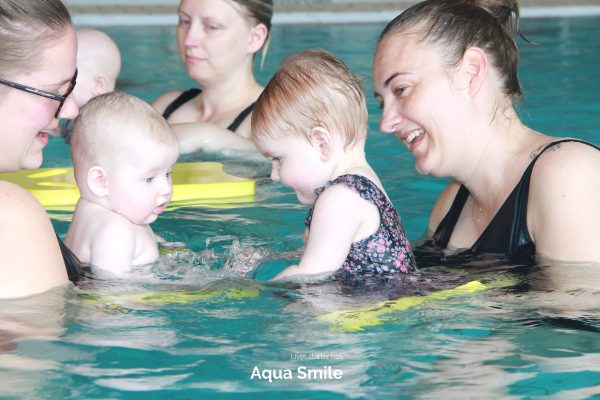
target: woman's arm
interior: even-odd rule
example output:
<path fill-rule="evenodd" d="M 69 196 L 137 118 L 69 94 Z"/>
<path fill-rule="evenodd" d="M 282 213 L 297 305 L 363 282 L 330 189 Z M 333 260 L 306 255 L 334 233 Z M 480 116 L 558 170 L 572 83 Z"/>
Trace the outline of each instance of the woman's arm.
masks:
<path fill-rule="evenodd" d="M 67 284 L 68 280 L 66 270 L 54 230 L 50 220 L 45 211 L 40 204 L 30 193 L 18 186 L 4 181 L 0 181 L 0 298 L 20 297 L 46 291 L 54 287 Z"/>
<path fill-rule="evenodd" d="M 537 162 L 533 171 L 530 185 L 528 211 L 528 228 L 536 247 L 536 254 L 543 259 L 561 262 L 593 262 L 600 263 L 600 247 L 599 243 L 600 233 L 600 152 L 592 147 L 579 143 L 561 143 L 559 147 L 546 151 Z"/>
<path fill-rule="evenodd" d="M 198 151 L 215 152 L 221 152 L 227 155 L 243 156 L 245 158 L 260 160 L 264 160 L 264 158 L 258 151 L 252 140 L 242 137 L 233 132 L 209 123 L 195 122 L 193 123 L 180 123 L 171 125 L 178 137 L 180 142 L 180 153 L 185 154 Z"/>

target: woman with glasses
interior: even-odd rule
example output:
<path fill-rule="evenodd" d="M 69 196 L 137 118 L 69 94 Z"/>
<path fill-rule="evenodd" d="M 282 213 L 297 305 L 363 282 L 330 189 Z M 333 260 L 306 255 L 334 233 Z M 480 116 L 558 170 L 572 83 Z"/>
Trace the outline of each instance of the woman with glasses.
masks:
<path fill-rule="evenodd" d="M 23 169 L 34 170 L 41 166 L 43 158 L 42 152 L 48 141 L 48 131 L 58 127 L 58 118 L 74 118 L 78 112 L 77 106 L 70 96 L 76 81 L 76 61 L 77 41 L 68 11 L 59 0 L 0 0 L 0 173 L 13 172 Z M 54 287 L 66 284 L 75 271 L 69 271 L 61 252 L 61 246 L 49 218 L 40 204 L 29 192 L 11 183 L 0 181 L 0 298 L 19 297 L 42 292 Z"/>
<path fill-rule="evenodd" d="M 256 82 L 253 72 L 253 61 L 257 53 L 262 50 L 263 60 L 268 44 L 272 13 L 272 0 L 181 0 L 178 13 L 177 39 L 180 55 L 189 76 L 199 84 L 200 88 L 169 91 L 154 101 L 153 105 L 173 126 L 180 139 L 181 151 L 187 153 L 199 150 L 218 152 L 224 150 L 260 156 L 250 138 L 250 115 L 255 102 L 264 88 Z"/>

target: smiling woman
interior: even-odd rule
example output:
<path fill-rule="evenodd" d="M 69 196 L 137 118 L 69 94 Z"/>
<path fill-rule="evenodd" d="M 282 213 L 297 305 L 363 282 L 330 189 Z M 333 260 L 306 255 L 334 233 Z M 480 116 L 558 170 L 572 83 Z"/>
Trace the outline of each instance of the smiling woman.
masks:
<path fill-rule="evenodd" d="M 0 84 L 8 86 L 23 91 L 43 97 L 58 101 L 59 105 L 57 109 L 55 114 L 55 118 L 58 118 L 61 113 L 63 105 L 72 92 L 75 87 L 76 82 L 77 78 L 77 69 L 69 84 L 67 91 L 62 95 L 61 95 L 24 85 L 11 81 L 3 79 L 0 79 Z"/>
<path fill-rule="evenodd" d="M 22 169 L 35 169 L 40 167 L 43 159 L 42 151 L 48 142 L 48 130 L 58 127 L 58 117 L 74 118 L 78 113 L 77 106 L 69 96 L 73 89 L 76 77 L 76 39 L 68 12 L 59 0 L 0 0 L 0 84 L 0 162 L 0 172 L 13 172 Z M 18 297 L 40 292 L 68 283 L 68 277 L 60 247 L 48 216 L 34 197 L 23 189 L 11 183 L 0 181 L 0 297 Z"/>
<path fill-rule="evenodd" d="M 167 92 L 154 101 L 153 105 L 173 126 L 180 139 L 182 154 L 200 150 L 220 152 L 227 150 L 256 155 L 256 150 L 250 139 L 250 115 L 255 102 L 264 88 L 256 82 L 253 72 L 253 58 L 262 49 L 264 58 L 268 45 L 272 12 L 272 0 L 182 0 L 179 7 L 177 33 L 177 39 L 180 56 L 190 77 L 200 85 L 202 89 L 176 90 Z"/>
<path fill-rule="evenodd" d="M 575 139 L 563 139 L 547 136 L 524 125 L 515 110 L 515 103 L 521 98 L 521 88 L 517 75 L 519 52 L 515 39 L 519 34 L 519 4 L 513 0 L 457 1 L 428 0 L 411 7 L 388 24 L 379 37 L 373 68 L 375 94 L 383 109 L 380 126 L 382 131 L 392 133 L 404 142 L 414 157 L 417 172 L 454 179 L 441 194 L 432 212 L 429 224 L 429 236 L 434 244 L 443 249 L 466 249 L 468 254 L 496 253 L 506 257 L 513 263 L 532 264 L 536 257 L 556 265 L 568 262 L 600 262 L 600 247 L 596 245 L 600 230 L 600 185 L 600 154 L 598 147 Z"/>

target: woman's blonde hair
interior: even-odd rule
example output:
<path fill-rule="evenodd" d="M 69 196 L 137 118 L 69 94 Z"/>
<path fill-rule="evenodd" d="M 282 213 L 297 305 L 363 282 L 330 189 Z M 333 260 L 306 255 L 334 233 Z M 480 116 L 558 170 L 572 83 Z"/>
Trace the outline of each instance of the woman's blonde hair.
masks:
<path fill-rule="evenodd" d="M 232 0 L 232 1 L 239 4 L 249 19 L 256 24 L 263 23 L 267 29 L 267 36 L 262 47 L 261 58 L 261 67 L 263 66 L 270 42 L 270 35 L 272 23 L 273 8 L 273 4 L 272 0 Z"/>

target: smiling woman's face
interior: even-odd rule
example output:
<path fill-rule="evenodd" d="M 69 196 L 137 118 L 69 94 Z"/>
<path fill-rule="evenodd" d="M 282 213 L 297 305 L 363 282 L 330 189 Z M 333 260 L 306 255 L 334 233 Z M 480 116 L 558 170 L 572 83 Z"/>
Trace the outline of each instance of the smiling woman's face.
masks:
<path fill-rule="evenodd" d="M 415 158 L 415 167 L 419 173 L 445 176 L 449 173 L 444 162 L 452 158 L 451 150 L 460 140 L 457 133 L 461 125 L 460 116 L 464 108 L 462 102 L 466 91 L 462 90 L 455 84 L 452 72 L 444 65 L 438 51 L 415 34 L 396 33 L 387 37 L 378 45 L 373 64 L 373 80 L 375 96 L 382 109 L 380 128 L 382 132 L 393 134 L 406 145 Z"/>
<path fill-rule="evenodd" d="M 43 160 L 42 152 L 48 141 L 48 130 L 58 127 L 58 120 L 55 115 L 60 103 L 54 100 L 9 87 L 2 87 L 0 94 L 0 147 L 0 172 L 11 172 L 23 169 L 34 169 L 39 168 Z M 69 28 L 62 36 L 41 47 L 39 68 L 33 71 L 23 72 L 7 77 L 2 78 L 39 89 L 58 94 L 66 93 L 76 68 L 77 39 L 74 30 Z M 79 110 L 72 97 L 68 97 L 63 106 L 59 117 L 64 118 L 75 118 Z"/>

